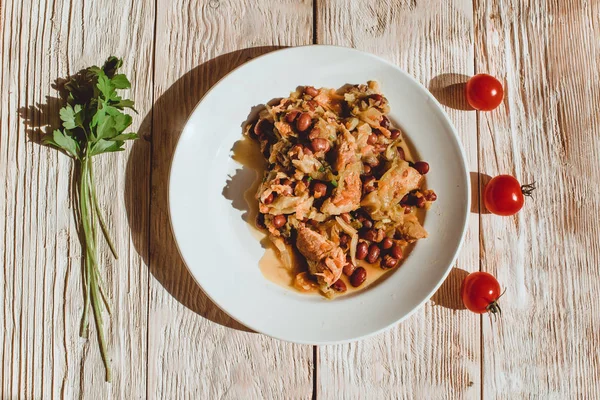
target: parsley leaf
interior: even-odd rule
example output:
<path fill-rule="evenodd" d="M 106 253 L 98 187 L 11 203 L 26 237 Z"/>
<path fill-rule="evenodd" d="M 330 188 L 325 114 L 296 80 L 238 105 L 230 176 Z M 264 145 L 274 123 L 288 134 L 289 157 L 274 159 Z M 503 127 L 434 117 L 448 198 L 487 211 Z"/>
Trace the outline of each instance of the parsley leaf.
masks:
<path fill-rule="evenodd" d="M 79 151 L 79 146 L 76 140 L 74 140 L 71 136 L 67 135 L 61 130 L 54 130 L 52 134 L 48 134 L 43 137 L 42 141 L 44 144 L 52 146 L 60 150 L 62 150 L 72 157 L 77 159 Z"/>
<path fill-rule="evenodd" d="M 60 109 L 59 113 L 60 117 L 63 122 L 63 127 L 67 129 L 73 129 L 82 125 L 82 106 L 76 103 L 75 108 L 68 104 L 66 106 Z"/>
<path fill-rule="evenodd" d="M 99 139 L 110 138 L 115 136 L 118 134 L 115 125 L 115 121 L 114 117 L 110 116 L 105 116 L 102 120 L 98 125 L 96 129 L 96 138 Z"/>
<path fill-rule="evenodd" d="M 97 87 L 105 100 L 109 100 L 113 99 L 117 96 L 116 93 L 116 87 L 108 77 L 102 71 L 98 73 L 98 80 Z"/>
<path fill-rule="evenodd" d="M 129 81 L 125 75 L 123 74 L 117 74 L 110 80 L 115 89 L 127 89 L 131 87 L 131 85 Z"/>
<path fill-rule="evenodd" d="M 90 155 L 96 155 L 108 152 L 115 152 L 124 150 L 123 146 L 124 142 L 122 141 L 112 141 L 100 139 L 93 145 L 90 151 Z"/>
<path fill-rule="evenodd" d="M 121 141 L 138 139 L 139 137 L 137 133 L 129 133 L 125 134 L 121 134 L 114 137 L 109 140 L 116 141 Z"/>

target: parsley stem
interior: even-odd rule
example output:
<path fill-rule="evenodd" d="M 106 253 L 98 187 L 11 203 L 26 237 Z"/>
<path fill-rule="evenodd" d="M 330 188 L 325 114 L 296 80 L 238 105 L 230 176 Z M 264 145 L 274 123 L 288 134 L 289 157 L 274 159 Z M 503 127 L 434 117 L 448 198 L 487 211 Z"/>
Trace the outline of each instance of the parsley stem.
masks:
<path fill-rule="evenodd" d="M 90 189 L 90 202 L 93 202 L 95 207 L 96 213 L 102 229 L 104 236 L 108 243 L 115 257 L 118 258 L 113 247 L 107 232 L 104 228 L 102 218 L 95 195 L 95 188 L 93 178 L 93 161 L 90 156 L 88 159 L 88 180 L 87 182 Z M 99 276 L 98 263 L 94 267 L 94 268 L 97 279 L 97 284 L 99 287 L 99 291 L 104 304 L 110 316 L 112 314 L 110 306 L 105 293 L 104 286 L 105 286 L 100 275 Z M 94 242 L 94 248 L 97 252 L 96 239 L 96 226 L 93 212 L 90 216 L 91 220 L 92 234 Z"/>
<path fill-rule="evenodd" d="M 115 259 L 118 259 L 118 255 L 111 239 L 104 219 L 100 209 L 96 195 L 95 185 L 93 177 L 93 167 L 92 162 L 90 157 L 88 172 L 89 170 L 89 176 L 91 191 L 91 195 L 94 205 L 95 210 L 98 217 L 99 223 L 105 239 Z"/>
<path fill-rule="evenodd" d="M 92 259 L 92 263 L 88 264 L 88 274 L 92 307 L 100 349 L 101 355 L 105 368 L 105 380 L 110 383 L 112 375 L 110 363 L 107 352 L 107 348 L 104 333 L 101 304 L 102 300 L 99 295 L 98 266 L 95 256 L 96 247 L 95 216 L 92 209 L 93 197 L 93 193 L 90 189 L 91 177 L 90 170 L 92 162 L 91 157 L 85 157 L 83 161 L 84 167 L 84 175 L 83 179 L 85 183 L 85 197 L 82 198 L 87 213 L 86 217 L 89 218 L 89 222 L 91 226 L 89 230 L 90 235 L 86 240 L 87 244 L 95 250 Z"/>
<path fill-rule="evenodd" d="M 90 186 L 91 180 L 91 175 L 89 170 L 91 166 L 91 157 L 84 156 L 81 160 L 80 200 L 81 220 L 84 233 L 85 249 L 85 268 L 83 272 L 84 288 L 86 286 L 84 312 L 82 318 L 81 332 L 83 337 L 87 337 L 88 325 L 88 310 L 91 303 L 94 318 L 96 325 L 101 354 L 105 367 L 106 374 L 105 377 L 106 381 L 110 381 L 112 376 L 110 361 L 108 357 L 106 343 L 103 330 L 102 310 L 101 305 L 103 301 L 109 311 L 108 303 L 99 284 L 98 265 L 96 255 L 96 241 L 95 216 L 93 202 L 93 193 Z"/>
<path fill-rule="evenodd" d="M 103 328 L 102 311 L 99 303 L 100 299 L 99 298 L 97 276 L 97 271 L 92 270 L 91 295 L 94 318 L 96 323 L 97 333 L 101 351 L 101 355 L 105 368 L 105 380 L 110 383 L 112 376 L 110 361 L 108 357 L 106 342 L 104 336 Z"/>
<path fill-rule="evenodd" d="M 91 292 L 90 281 L 90 266 L 92 262 L 93 251 L 89 243 L 90 237 L 90 233 L 88 223 L 86 184 L 87 182 L 86 163 L 85 159 L 80 162 L 81 166 L 81 173 L 79 185 L 79 205 L 81 225 L 83 229 L 85 245 L 84 248 L 85 255 L 84 266 L 82 273 L 83 277 L 83 285 L 85 290 L 84 297 L 84 308 L 81 323 L 80 332 L 80 336 L 87 338 L 89 321 L 88 316 L 88 311 L 90 307 Z"/>

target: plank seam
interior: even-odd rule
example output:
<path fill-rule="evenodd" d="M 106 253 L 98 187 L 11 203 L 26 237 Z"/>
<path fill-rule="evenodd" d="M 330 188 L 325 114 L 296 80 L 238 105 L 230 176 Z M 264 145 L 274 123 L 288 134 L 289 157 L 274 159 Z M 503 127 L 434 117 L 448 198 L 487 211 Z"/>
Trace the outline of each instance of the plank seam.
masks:
<path fill-rule="evenodd" d="M 151 223 L 152 215 L 151 210 L 152 196 L 150 195 L 148 199 L 147 248 L 146 247 L 147 256 L 147 266 L 148 271 L 147 278 L 147 306 L 146 329 L 146 399 L 149 399 L 149 344 L 150 328 L 149 324 L 150 310 L 151 289 L 150 285 L 151 279 L 150 267 L 151 259 L 149 255 L 151 246 Z M 158 9 L 158 0 L 154 0 L 154 20 L 152 50 L 152 70 L 151 93 L 151 101 L 152 103 L 150 113 L 151 113 L 150 120 L 150 154 L 149 188 L 151 189 L 152 185 L 153 171 L 152 165 L 154 144 L 153 139 L 155 95 L 156 61 L 156 47 L 157 31 Z"/>

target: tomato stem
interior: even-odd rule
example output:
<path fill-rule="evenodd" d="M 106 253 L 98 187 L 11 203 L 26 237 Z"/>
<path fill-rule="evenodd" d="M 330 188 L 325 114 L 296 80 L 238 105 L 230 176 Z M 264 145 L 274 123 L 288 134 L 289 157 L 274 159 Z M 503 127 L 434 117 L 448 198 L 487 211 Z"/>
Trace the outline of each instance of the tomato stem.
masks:
<path fill-rule="evenodd" d="M 529 184 L 525 184 L 521 186 L 521 190 L 524 196 L 532 197 L 532 194 L 533 192 L 536 188 L 535 184 L 537 183 L 535 181 Z"/>
<path fill-rule="evenodd" d="M 502 312 L 500 305 L 499 307 L 498 300 L 505 294 L 506 290 L 506 287 L 499 297 L 498 298 L 490 303 L 486 308 L 488 312 L 489 315 L 494 317 L 494 321 L 496 321 L 498 316 L 500 316 L 501 318 Z"/>

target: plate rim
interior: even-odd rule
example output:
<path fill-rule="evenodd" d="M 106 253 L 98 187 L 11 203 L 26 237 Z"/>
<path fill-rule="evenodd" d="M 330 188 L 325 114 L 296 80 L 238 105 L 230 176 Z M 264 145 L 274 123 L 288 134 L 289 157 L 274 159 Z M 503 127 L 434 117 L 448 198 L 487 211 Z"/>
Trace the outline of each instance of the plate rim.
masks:
<path fill-rule="evenodd" d="M 354 48 L 336 45 L 322 44 L 307 44 L 280 48 L 260 55 L 234 68 L 213 84 L 203 95 L 191 111 L 183 125 L 170 161 L 167 185 L 168 194 L 167 199 L 167 206 L 169 213 L 169 224 L 177 250 L 187 270 L 203 293 L 217 307 L 230 318 L 255 333 L 259 333 L 275 339 L 290 343 L 313 345 L 332 345 L 350 343 L 369 338 L 389 330 L 407 319 L 423 307 L 437 291 L 446 280 L 456 261 L 464 243 L 469 224 L 469 217 L 471 205 L 471 181 L 465 149 L 457 130 L 449 116 L 440 103 L 430 91 L 414 77 L 402 68 L 388 60 L 380 56 Z M 223 81 L 238 70 L 273 54 L 283 52 L 291 52 L 307 47 L 316 48 L 330 48 L 341 49 L 372 58 L 389 66 L 396 70 L 421 88 L 429 100 L 433 102 L 443 118 L 444 122 L 449 128 L 460 152 L 461 163 L 464 168 L 465 190 L 466 194 L 465 211 L 465 217 L 462 222 L 462 230 L 460 240 L 455 250 L 451 261 L 444 272 L 443 276 L 430 292 L 412 310 L 393 322 L 371 332 L 356 337 L 338 340 L 325 340 L 315 341 L 292 339 L 261 331 L 253 327 L 251 323 L 247 323 L 236 317 L 226 310 L 207 292 L 191 270 L 181 250 L 174 225 L 171 204 L 171 198 L 173 194 L 172 182 L 174 161 L 180 149 L 182 136 L 190 120 L 207 96 Z M 214 321 L 212 321 L 221 325 L 227 325 Z"/>

